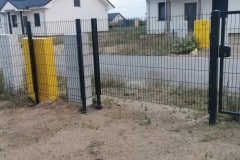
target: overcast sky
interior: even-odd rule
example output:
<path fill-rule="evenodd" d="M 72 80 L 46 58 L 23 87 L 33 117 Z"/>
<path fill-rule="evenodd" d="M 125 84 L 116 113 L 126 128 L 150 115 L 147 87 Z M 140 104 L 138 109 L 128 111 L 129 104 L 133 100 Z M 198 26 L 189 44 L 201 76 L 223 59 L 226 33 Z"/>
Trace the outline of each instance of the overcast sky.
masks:
<path fill-rule="evenodd" d="M 110 10 L 110 13 L 117 12 L 119 12 L 124 15 L 122 16 L 129 17 L 144 17 L 146 12 L 146 0 L 110 0 L 111 3 L 114 4 L 115 8 L 116 9 Z"/>

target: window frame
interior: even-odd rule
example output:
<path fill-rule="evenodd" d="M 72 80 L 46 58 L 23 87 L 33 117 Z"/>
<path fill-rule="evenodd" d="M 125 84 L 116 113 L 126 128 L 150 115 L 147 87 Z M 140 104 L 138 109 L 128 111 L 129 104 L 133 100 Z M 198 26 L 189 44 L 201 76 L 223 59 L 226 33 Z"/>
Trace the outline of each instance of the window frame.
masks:
<path fill-rule="evenodd" d="M 74 7 L 81 7 L 81 1 L 79 0 L 73 0 L 74 2 Z"/>
<path fill-rule="evenodd" d="M 11 15 L 12 25 L 12 27 L 17 28 L 18 26 L 17 19 L 17 15 Z"/>
<path fill-rule="evenodd" d="M 40 14 L 38 13 L 34 13 L 34 21 L 35 27 L 40 27 L 41 25 L 41 21 Z M 38 19 L 37 20 L 37 18 L 38 18 Z"/>
<path fill-rule="evenodd" d="M 165 21 L 166 19 L 166 3 L 164 2 L 159 2 L 158 5 L 158 20 L 161 21 Z M 164 14 L 162 16 L 161 12 L 161 8 L 162 9 L 164 10 Z"/>

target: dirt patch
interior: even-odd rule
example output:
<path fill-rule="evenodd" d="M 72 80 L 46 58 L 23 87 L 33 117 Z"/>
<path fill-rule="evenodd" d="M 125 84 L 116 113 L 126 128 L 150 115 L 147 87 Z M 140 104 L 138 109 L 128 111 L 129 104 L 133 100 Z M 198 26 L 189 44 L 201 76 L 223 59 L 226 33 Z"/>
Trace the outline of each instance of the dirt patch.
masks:
<path fill-rule="evenodd" d="M 161 105 L 150 103 L 104 97 L 104 109 L 99 111 L 89 108 L 88 114 L 84 115 L 80 114 L 78 108 L 64 103 L 60 101 L 44 103 L 34 108 L 28 107 L 3 107 L 6 102 L 0 104 L 0 123 L 0 159 L 4 160 L 17 159 L 47 159 L 51 160 L 60 159 L 66 159 L 73 160 L 77 159 L 90 160 L 105 160 L 132 159 L 130 160 L 149 159 L 157 160 L 161 159 L 198 160 L 212 159 L 225 160 L 240 160 L 240 126 L 239 122 L 232 121 L 229 117 L 221 116 L 218 125 L 211 127 L 208 126 L 208 114 L 204 112 L 170 106 Z"/>

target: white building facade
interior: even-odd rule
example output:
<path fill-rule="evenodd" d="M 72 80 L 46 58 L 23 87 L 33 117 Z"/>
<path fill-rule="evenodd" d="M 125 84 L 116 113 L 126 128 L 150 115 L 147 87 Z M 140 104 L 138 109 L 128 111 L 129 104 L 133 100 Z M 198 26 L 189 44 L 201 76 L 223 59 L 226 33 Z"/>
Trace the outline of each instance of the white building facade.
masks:
<path fill-rule="evenodd" d="M 56 35 L 75 32 L 75 19 L 82 19 L 82 29 L 84 32 L 88 32 L 91 30 L 90 19 L 93 18 L 106 19 L 106 25 L 99 25 L 99 30 L 104 31 L 108 31 L 107 18 L 107 12 L 114 7 L 108 0 L 39 0 L 36 2 L 33 0 L 29 0 L 22 4 L 16 3 L 15 4 L 16 0 L 5 0 L 5 2 L 0 9 L 0 34 L 7 34 L 11 33 L 16 34 L 22 34 L 26 33 L 25 21 L 30 21 L 32 25 L 32 33 L 39 35 Z M 33 2 L 27 5 L 28 1 Z"/>
<path fill-rule="evenodd" d="M 165 31 L 175 32 L 179 34 L 184 34 L 189 31 L 193 31 L 194 27 L 194 21 L 200 19 L 198 20 L 203 20 L 210 19 L 212 8 L 212 0 L 146 0 L 147 8 L 147 30 L 149 34 L 159 34 L 167 32 Z M 229 0 L 228 10 L 231 11 L 240 10 L 240 5 L 239 0 Z M 239 17 L 240 16 L 236 15 L 235 19 L 237 20 L 233 23 L 235 23 L 239 24 Z M 240 31 L 232 30 L 231 33 L 236 32 L 240 33 L 238 32 Z M 228 25 L 230 28 L 230 21 Z M 171 17 L 168 19 L 166 18 Z"/>

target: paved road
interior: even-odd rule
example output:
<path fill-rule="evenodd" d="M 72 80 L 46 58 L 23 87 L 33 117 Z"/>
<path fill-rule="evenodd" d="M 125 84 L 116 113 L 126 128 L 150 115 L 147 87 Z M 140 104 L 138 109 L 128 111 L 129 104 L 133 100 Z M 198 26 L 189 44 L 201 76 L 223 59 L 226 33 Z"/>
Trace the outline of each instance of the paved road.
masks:
<path fill-rule="evenodd" d="M 136 82 L 143 83 L 149 79 L 159 79 L 167 81 L 171 84 L 178 85 L 185 85 L 203 88 L 208 88 L 209 72 L 209 58 L 205 57 L 174 56 L 137 56 L 115 55 L 101 55 L 100 57 L 101 77 L 107 76 L 108 77 L 110 76 L 114 78 L 121 79 L 125 80 L 129 82 Z M 225 65 L 224 72 L 224 87 L 235 92 L 240 92 L 240 59 L 236 59 L 226 58 L 224 65 Z M 64 56 L 56 56 L 56 62 L 57 66 L 59 75 L 66 73 Z"/>
<path fill-rule="evenodd" d="M 141 81 L 145 80 L 149 78 L 160 79 L 168 81 L 173 84 L 177 85 L 182 84 L 189 85 L 197 87 L 208 87 L 209 71 L 209 58 L 205 57 L 174 56 L 132 56 L 100 55 L 101 75 L 110 75 L 113 77 L 121 78 L 127 80 L 137 81 Z M 240 60 L 236 59 L 226 59 L 224 72 L 229 72 L 224 74 L 224 85 L 227 86 L 231 90 L 238 90 L 240 93 Z"/>

